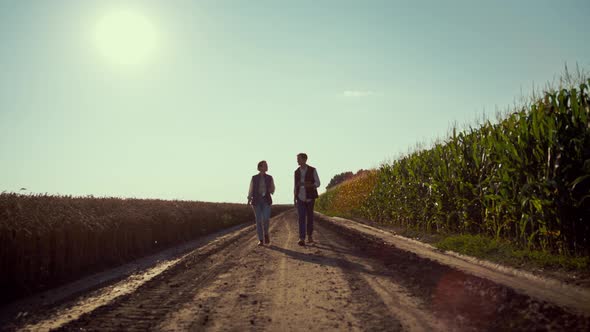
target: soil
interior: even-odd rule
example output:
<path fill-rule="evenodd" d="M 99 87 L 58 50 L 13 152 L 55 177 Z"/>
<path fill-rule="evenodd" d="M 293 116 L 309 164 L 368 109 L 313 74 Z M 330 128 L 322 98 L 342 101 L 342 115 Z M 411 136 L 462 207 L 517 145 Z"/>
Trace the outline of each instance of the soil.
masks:
<path fill-rule="evenodd" d="M 590 329 L 590 314 L 584 307 L 568 306 L 568 300 L 558 301 L 541 291 L 537 294 L 518 286 L 513 287 L 505 280 L 497 281 L 494 274 L 474 273 L 462 263 L 444 264 L 439 260 L 423 253 L 429 250 L 417 245 L 411 250 L 403 245 L 393 245 L 377 233 L 351 224 L 317 217 L 313 242 L 299 247 L 296 212 L 291 210 L 271 219 L 270 245 L 259 246 L 253 225 L 225 234 L 185 255 L 168 261 L 166 266 L 146 277 L 148 271 L 46 308 L 23 312 L 9 321 L 2 322 L 0 329 L 11 330 L 103 331 L 107 330 L 156 331 L 218 330 L 243 331 L 327 331 L 490 331 L 513 330 L 536 331 L 542 330 L 579 331 Z M 462 259 L 448 256 L 449 263 Z"/>
<path fill-rule="evenodd" d="M 547 277 L 557 280 L 563 283 L 590 289 L 590 270 L 586 269 L 568 269 L 560 267 L 540 267 L 532 263 L 523 262 L 518 264 L 515 264 L 509 261 L 497 261 L 496 263 L 505 265 L 525 271 L 542 278 Z M 422 242 L 433 245 L 442 240 L 448 235 L 432 233 L 428 233 L 410 229 L 404 227 L 374 222 L 363 218 L 351 217 L 349 219 L 361 224 L 367 225 L 391 233 Z"/>

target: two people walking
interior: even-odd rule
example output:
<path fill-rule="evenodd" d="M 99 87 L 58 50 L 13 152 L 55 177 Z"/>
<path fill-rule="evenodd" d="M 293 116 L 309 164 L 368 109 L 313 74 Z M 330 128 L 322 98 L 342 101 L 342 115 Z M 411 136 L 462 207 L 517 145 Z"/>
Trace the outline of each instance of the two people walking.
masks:
<path fill-rule="evenodd" d="M 304 247 L 306 236 L 308 243 L 312 243 L 313 239 L 314 207 L 316 198 L 318 198 L 318 193 L 317 189 L 320 185 L 319 177 L 316 169 L 306 163 L 308 158 L 304 152 L 297 155 L 297 162 L 299 166 L 294 173 L 294 203 L 297 208 L 298 216 L 299 239 L 298 244 Z M 269 230 L 270 208 L 272 201 L 271 195 L 274 194 L 275 188 L 273 177 L 267 174 L 268 168 L 266 161 L 260 161 L 258 165 L 259 174 L 253 176 L 250 183 L 248 198 L 248 204 L 252 205 L 254 209 L 256 220 L 256 228 L 259 241 L 258 246 L 270 243 Z"/>

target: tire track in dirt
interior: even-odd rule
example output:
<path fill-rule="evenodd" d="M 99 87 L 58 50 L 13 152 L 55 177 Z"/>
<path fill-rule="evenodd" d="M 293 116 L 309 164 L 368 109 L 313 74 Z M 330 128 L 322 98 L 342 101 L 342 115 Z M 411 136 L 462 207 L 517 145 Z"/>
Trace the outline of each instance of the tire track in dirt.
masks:
<path fill-rule="evenodd" d="M 399 236 L 388 231 L 339 217 L 329 217 L 319 214 L 320 218 L 330 225 L 337 225 L 340 231 L 351 234 L 358 238 L 372 238 L 374 242 L 380 243 L 384 242 L 404 251 L 409 256 L 414 254 L 425 260 L 431 260 L 435 262 L 467 274 L 490 280 L 495 283 L 503 285 L 541 301 L 545 301 L 569 308 L 583 314 L 590 312 L 590 289 L 566 284 L 557 280 L 534 275 L 528 272 L 462 255 L 452 252 L 442 252 L 428 244 Z"/>
<path fill-rule="evenodd" d="M 374 290 L 363 273 L 373 274 L 378 273 L 369 266 L 358 262 L 365 258 L 358 258 L 353 262 L 351 258 L 358 254 L 346 242 L 338 239 L 338 234 L 317 224 L 315 235 L 316 243 L 303 247 L 296 244 L 298 238 L 296 216 L 293 210 L 271 221 L 271 246 L 256 247 L 254 235 L 249 248 L 239 258 L 239 263 L 228 273 L 219 276 L 217 280 L 202 288 L 179 310 L 167 316 L 157 329 L 168 331 L 195 330 L 250 330 L 289 331 L 312 330 L 347 330 L 351 331 L 378 330 L 396 331 L 404 329 L 391 305 L 386 305 L 383 300 L 385 292 Z M 436 330 L 436 326 L 414 321 L 405 330 Z M 430 317 L 426 322 L 434 320 Z"/>
<path fill-rule="evenodd" d="M 347 331 L 439 331 L 554 330 L 558 331 L 587 330 L 590 325 L 590 317 L 577 315 L 549 303 L 540 302 L 499 284 L 471 275 L 384 243 L 377 238 L 321 220 L 317 221 L 314 236 L 316 242 L 302 247 L 297 245 L 298 235 L 296 213 L 293 209 L 271 219 L 271 245 L 258 247 L 253 225 L 220 238 L 187 255 L 175 265 L 131 293 L 78 318 L 59 329 L 63 331 L 143 330 L 180 331 L 192 330 L 201 331 L 299 331 L 303 330 L 320 331 L 342 330 Z"/>
<path fill-rule="evenodd" d="M 324 222 L 325 226 L 339 233 L 341 237 L 356 245 L 364 255 L 376 259 L 389 270 L 390 281 L 403 286 L 413 298 L 421 299 L 429 311 L 450 330 L 467 331 L 501 331 L 508 330 L 531 331 L 583 331 L 590 330 L 590 313 L 579 313 L 549 302 L 530 297 L 502 284 L 474 275 L 468 274 L 455 268 L 398 248 L 373 235 L 330 221 Z M 447 260 L 454 259 L 448 256 Z"/>
<path fill-rule="evenodd" d="M 62 331 L 80 330 L 91 331 L 114 330 L 151 330 L 174 331 L 199 330 L 268 331 L 332 330 L 365 331 L 437 330 L 434 319 L 418 309 L 416 300 L 402 294 L 403 289 L 381 280 L 388 277 L 376 268 L 380 263 L 362 255 L 352 242 L 341 238 L 338 233 L 326 228 L 320 223 L 316 224 L 315 243 L 304 247 L 296 245 L 298 234 L 295 210 L 275 217 L 271 222 L 271 246 L 256 247 L 257 240 L 253 226 L 241 231 L 230 240 L 220 241 L 188 255 L 172 268 L 137 289 L 134 293 L 123 296 L 61 327 Z M 399 309 L 398 299 L 404 299 L 411 308 Z"/>
<path fill-rule="evenodd" d="M 263 308 L 265 294 L 257 290 L 257 276 L 263 273 L 264 262 L 258 254 L 263 254 L 264 248 L 257 247 L 257 237 L 253 229 L 251 234 L 227 253 L 229 259 L 225 262 L 226 266 L 223 272 L 209 282 L 200 284 L 192 293 L 192 297 L 164 318 L 155 329 L 163 331 L 210 330 L 228 330 L 230 321 L 241 330 L 253 327 L 263 318 L 259 313 Z M 274 223 L 279 217 L 272 219 L 270 229 L 272 234 L 275 227 Z"/>
<path fill-rule="evenodd" d="M 110 302 L 118 297 L 132 292 L 143 284 L 175 264 L 189 253 L 211 243 L 214 240 L 218 242 L 227 237 L 236 236 L 234 234 L 248 225 L 238 225 L 164 250 L 155 254 L 147 256 L 112 269 L 106 270 L 80 279 L 56 288 L 12 303 L 0 308 L 0 331 L 12 331 L 24 326 L 28 329 L 45 330 L 58 327 L 76 319 L 82 315 Z"/>
<path fill-rule="evenodd" d="M 331 255 L 323 252 L 315 245 L 323 241 L 321 228 L 316 228 L 314 235 L 316 243 L 303 247 L 296 245 L 299 237 L 296 213 L 292 212 L 282 220 L 283 226 L 279 246 L 273 247 L 271 253 L 275 258 L 274 271 L 277 276 L 267 275 L 260 286 L 278 295 L 273 297 L 270 313 L 272 320 L 267 329 L 272 331 L 325 330 L 331 330 L 336 328 L 344 330 L 358 329 L 362 324 L 352 313 L 350 309 L 352 295 L 346 281 L 342 277 L 338 265 L 331 261 Z"/>
<path fill-rule="evenodd" d="M 433 317 L 425 304 L 417 298 L 411 296 L 409 291 L 402 286 L 394 282 L 389 275 L 389 271 L 382 268 L 382 264 L 377 261 L 372 261 L 371 258 L 355 256 L 346 257 L 346 260 L 363 266 L 366 272 L 360 272 L 359 275 L 363 280 L 379 298 L 389 311 L 399 319 L 404 331 L 448 331 L 451 327 L 447 326 Z M 334 240 L 327 239 L 329 244 L 333 244 Z"/>
<path fill-rule="evenodd" d="M 272 220 L 271 225 L 271 246 L 257 247 L 253 244 L 245 254 L 240 258 L 240 262 L 231 273 L 222 276 L 196 294 L 192 302 L 188 303 L 178 312 L 168 317 L 158 328 L 167 331 L 177 331 L 189 329 L 216 330 L 274 330 L 289 331 L 306 329 L 317 330 L 323 327 L 333 329 L 347 313 L 323 298 L 326 294 L 324 284 L 318 283 L 316 274 L 321 270 L 321 265 L 305 262 L 289 256 L 296 253 L 294 249 L 305 250 L 309 248 L 293 248 L 295 242 L 293 234 L 295 226 L 293 214 Z"/>
<path fill-rule="evenodd" d="M 250 236 L 254 227 L 248 227 L 221 241 L 215 241 L 201 249 L 188 255 L 176 265 L 142 286 L 133 293 L 119 298 L 113 302 L 101 307 L 71 323 L 63 326 L 59 330 L 63 331 L 78 330 L 92 331 L 115 330 L 141 331 L 150 330 L 168 313 L 189 300 L 194 289 L 214 279 L 228 267 L 226 261 L 231 260 L 232 256 L 226 256 L 227 251 L 239 246 L 243 238 Z"/>

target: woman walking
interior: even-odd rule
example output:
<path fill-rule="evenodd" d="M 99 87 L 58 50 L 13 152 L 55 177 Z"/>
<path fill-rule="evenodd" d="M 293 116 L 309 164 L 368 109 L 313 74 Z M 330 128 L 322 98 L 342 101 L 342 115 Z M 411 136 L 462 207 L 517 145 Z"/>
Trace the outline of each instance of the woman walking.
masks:
<path fill-rule="evenodd" d="M 275 188 L 272 176 L 265 174 L 268 170 L 267 162 L 263 160 L 258 163 L 258 168 L 259 174 L 253 176 L 250 183 L 248 198 L 248 204 L 252 205 L 254 209 L 256 221 L 256 228 L 259 241 L 257 245 L 270 244 L 269 231 L 269 223 L 272 200 L 271 195 L 274 194 Z"/>

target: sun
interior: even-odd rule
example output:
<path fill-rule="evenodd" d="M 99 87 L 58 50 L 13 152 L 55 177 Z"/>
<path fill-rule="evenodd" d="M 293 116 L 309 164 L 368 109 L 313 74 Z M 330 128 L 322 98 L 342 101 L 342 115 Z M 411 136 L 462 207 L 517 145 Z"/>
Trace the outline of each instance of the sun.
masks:
<path fill-rule="evenodd" d="M 152 22 L 139 12 L 131 10 L 119 10 L 106 14 L 98 21 L 95 28 L 95 39 L 96 45 L 100 53 L 106 58 L 116 64 L 125 65 L 135 65 L 144 64 L 152 58 L 157 48 L 158 40 L 158 34 Z"/>

